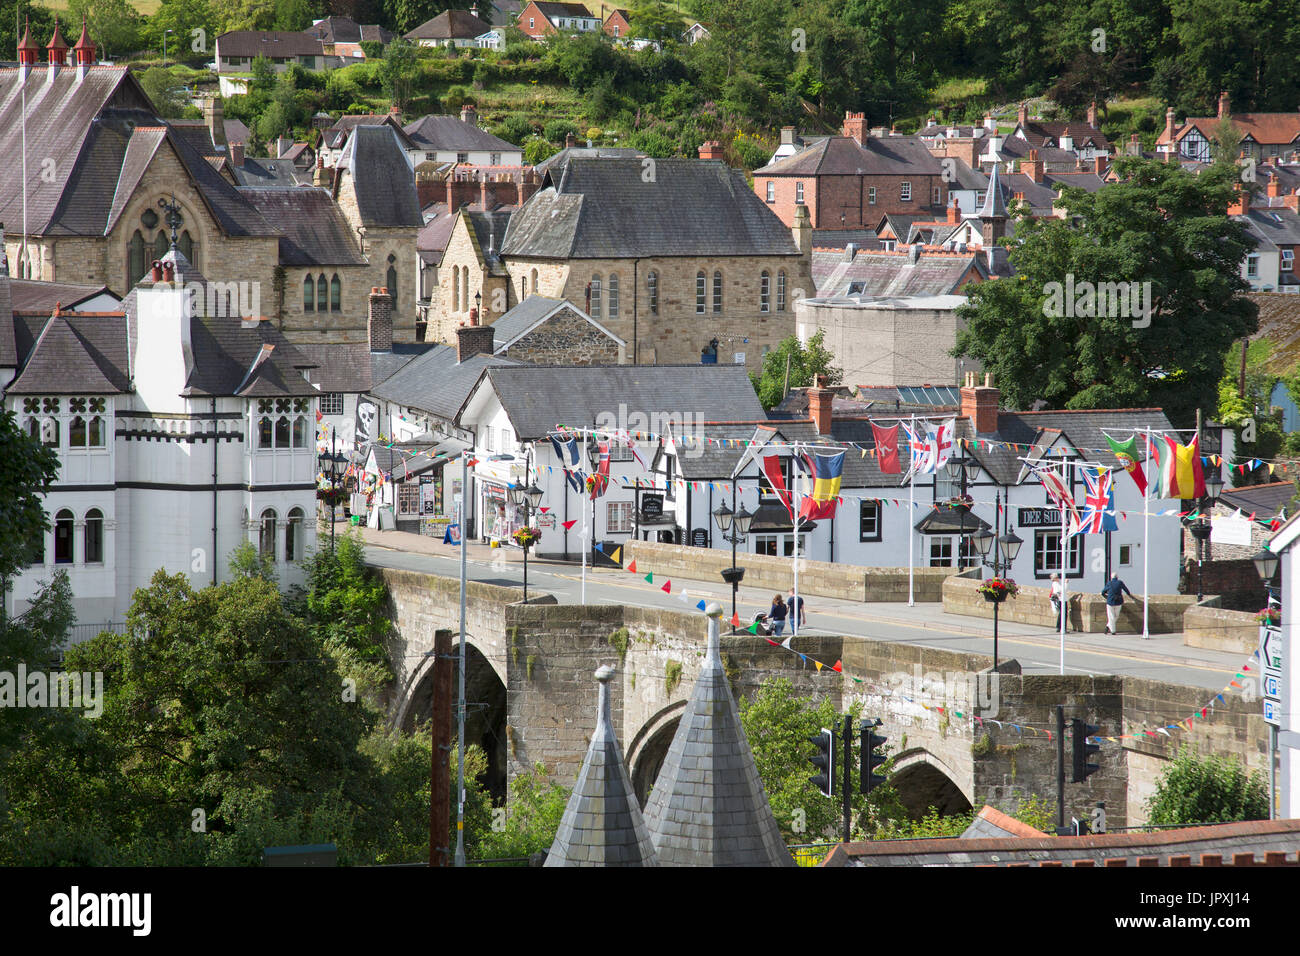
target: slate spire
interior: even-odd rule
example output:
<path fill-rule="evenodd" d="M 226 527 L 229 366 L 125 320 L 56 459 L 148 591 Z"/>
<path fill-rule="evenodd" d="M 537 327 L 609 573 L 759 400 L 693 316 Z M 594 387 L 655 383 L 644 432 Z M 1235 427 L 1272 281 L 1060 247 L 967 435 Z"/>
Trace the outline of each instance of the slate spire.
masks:
<path fill-rule="evenodd" d="M 721 660 L 719 626 L 722 608 L 713 602 L 704 611 L 708 618 L 708 647 L 703 667 L 647 802 L 645 817 L 661 866 L 793 866 L 758 773 Z"/>
<path fill-rule="evenodd" d="M 658 866 L 655 852 L 628 775 L 612 720 L 608 684 L 615 671 L 613 667 L 606 665 L 596 670 L 599 692 L 596 727 L 585 759 L 544 866 Z"/>

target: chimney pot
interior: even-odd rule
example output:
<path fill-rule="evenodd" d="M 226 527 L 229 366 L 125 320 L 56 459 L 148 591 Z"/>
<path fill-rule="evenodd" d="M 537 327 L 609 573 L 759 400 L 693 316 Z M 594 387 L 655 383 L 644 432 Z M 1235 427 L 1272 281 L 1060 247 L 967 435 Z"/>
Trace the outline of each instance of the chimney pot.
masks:
<path fill-rule="evenodd" d="M 391 352 L 393 343 L 393 311 L 392 300 L 385 287 L 371 287 L 368 303 L 367 328 L 370 352 Z"/>
<path fill-rule="evenodd" d="M 162 263 L 158 260 L 154 260 L 151 265 L 151 280 L 156 283 L 161 282 L 162 280 Z"/>
<path fill-rule="evenodd" d="M 163 276 L 163 282 L 170 283 L 174 281 L 175 267 L 173 261 L 162 262 Z"/>

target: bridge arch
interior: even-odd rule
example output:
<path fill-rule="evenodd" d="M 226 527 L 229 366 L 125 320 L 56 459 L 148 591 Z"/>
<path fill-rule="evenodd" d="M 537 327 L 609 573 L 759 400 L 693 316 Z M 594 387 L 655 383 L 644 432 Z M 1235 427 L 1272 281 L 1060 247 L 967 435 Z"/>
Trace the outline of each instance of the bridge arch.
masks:
<path fill-rule="evenodd" d="M 634 737 L 627 751 L 627 763 L 633 788 L 640 804 L 644 807 L 675 735 L 687 702 L 683 699 L 666 706 L 646 721 Z"/>
<path fill-rule="evenodd" d="M 891 779 L 904 807 L 913 818 L 920 819 L 933 806 L 943 815 L 966 812 L 973 808 L 974 780 L 956 771 L 941 759 L 925 748 L 910 748 L 896 755 Z"/>

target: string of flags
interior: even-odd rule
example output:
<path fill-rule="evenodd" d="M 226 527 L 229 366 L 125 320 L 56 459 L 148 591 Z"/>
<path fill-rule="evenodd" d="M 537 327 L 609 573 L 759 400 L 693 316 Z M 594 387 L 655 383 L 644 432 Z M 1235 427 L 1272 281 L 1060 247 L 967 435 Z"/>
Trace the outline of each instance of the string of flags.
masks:
<path fill-rule="evenodd" d="M 755 621 L 742 629 L 738 613 L 734 613 L 730 621 L 732 627 L 763 638 L 770 645 L 784 649 L 799 657 L 803 663 L 812 665 L 818 673 L 825 671 L 839 674 L 866 689 L 885 695 L 895 696 L 904 702 L 919 704 L 925 711 L 962 720 L 971 719 L 972 727 L 990 724 L 1002 730 L 1009 729 L 1022 736 L 1041 737 L 1050 742 L 1053 738 L 1053 731 L 1028 724 L 982 717 L 978 714 L 941 704 L 931 705 L 924 700 L 888 686 L 845 672 L 842 660 L 827 663 L 793 648 L 790 644 L 793 634 L 780 642 L 759 633 L 759 623 Z M 1254 671 L 1252 663 L 1260 657 L 1257 649 L 1221 690 L 1200 707 L 1181 720 L 1132 733 L 1113 735 L 1098 735 L 1088 738 L 1092 743 L 1103 741 L 1118 743 L 1126 740 L 1172 738 L 1172 731 L 1190 732 L 1196 720 L 1207 721 L 1229 693 L 1246 690 L 1244 683 Z M 606 556 L 630 574 L 668 594 L 674 594 L 670 577 L 657 582 L 654 572 L 637 566 L 634 559 L 625 567 L 621 566 L 622 548 L 621 544 Z M 685 588 L 677 588 L 677 597 L 685 604 L 703 612 L 707 608 L 707 599 L 693 595 Z M 596 543 L 595 550 L 605 553 L 601 544 Z"/>

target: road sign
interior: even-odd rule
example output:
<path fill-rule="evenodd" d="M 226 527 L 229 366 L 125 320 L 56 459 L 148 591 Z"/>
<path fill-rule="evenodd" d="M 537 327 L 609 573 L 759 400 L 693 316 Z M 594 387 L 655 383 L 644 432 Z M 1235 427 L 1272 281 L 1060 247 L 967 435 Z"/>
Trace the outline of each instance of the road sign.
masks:
<path fill-rule="evenodd" d="M 1281 707 L 1280 702 L 1267 698 L 1263 699 L 1263 716 L 1266 722 L 1280 727 L 1280 719 Z"/>
<path fill-rule="evenodd" d="M 1264 719 L 1269 723 L 1280 727 L 1280 721 L 1282 690 L 1282 635 L 1280 629 L 1263 625 L 1260 629 L 1260 658 L 1263 668 L 1262 702 Z"/>
<path fill-rule="evenodd" d="M 1260 657 L 1263 667 L 1280 670 L 1282 666 L 1282 636 L 1280 630 L 1266 626 L 1260 628 Z"/>
<path fill-rule="evenodd" d="M 1282 677 L 1281 672 L 1268 669 L 1264 671 L 1263 688 L 1263 697 L 1270 698 L 1281 701 L 1281 685 Z"/>

